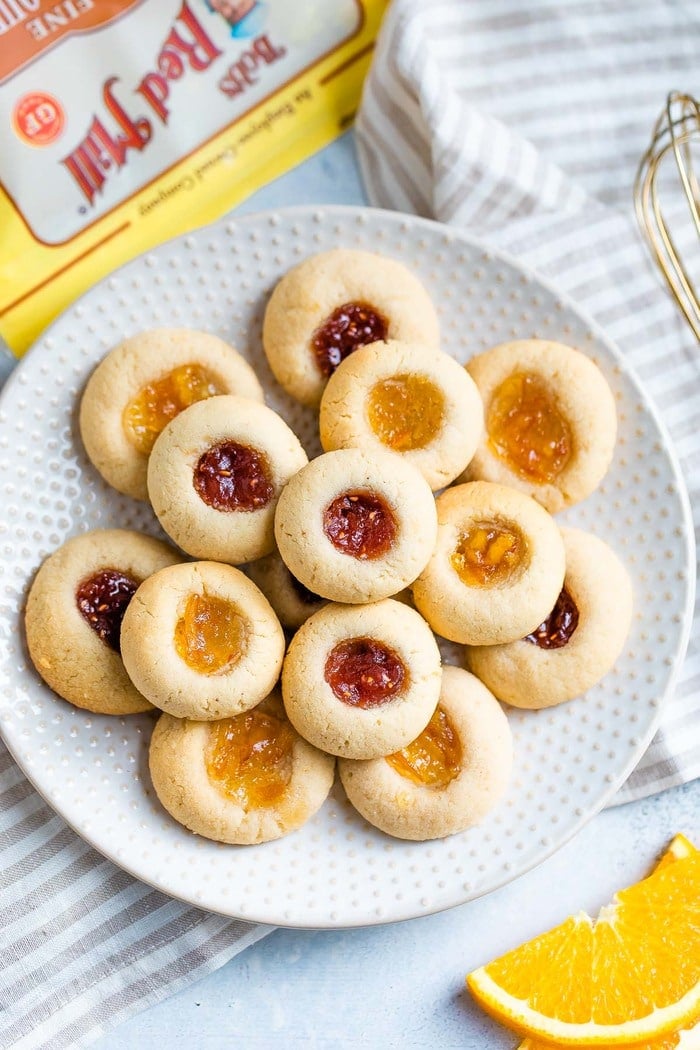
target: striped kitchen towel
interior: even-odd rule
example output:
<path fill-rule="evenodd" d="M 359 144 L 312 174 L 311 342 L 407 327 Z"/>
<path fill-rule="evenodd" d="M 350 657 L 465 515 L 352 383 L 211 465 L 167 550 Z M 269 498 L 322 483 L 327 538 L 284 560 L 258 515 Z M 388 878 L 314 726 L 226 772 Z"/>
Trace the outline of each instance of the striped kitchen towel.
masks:
<path fill-rule="evenodd" d="M 651 266 L 633 218 L 632 187 L 636 165 L 648 145 L 655 120 L 671 89 L 700 94 L 700 7 L 672 0 L 537 0 L 394 0 L 384 23 L 357 122 L 358 153 L 369 198 L 377 206 L 411 212 L 462 227 L 513 254 L 553 281 L 594 316 L 625 352 L 658 405 L 673 438 L 688 485 L 696 522 L 700 526 L 700 355 L 696 342 Z M 685 665 L 657 736 L 615 802 L 639 798 L 700 776 L 700 633 L 696 620 Z M 697 236 L 689 245 L 698 256 Z"/>
<path fill-rule="evenodd" d="M 267 933 L 271 928 L 235 921 L 182 904 L 140 882 L 112 864 L 76 835 L 43 801 L 0 742 L 0 928 L 2 932 L 0 979 L 0 1047 L 20 1050 L 77 1048 L 95 1039 L 108 1028 L 209 973 Z"/>

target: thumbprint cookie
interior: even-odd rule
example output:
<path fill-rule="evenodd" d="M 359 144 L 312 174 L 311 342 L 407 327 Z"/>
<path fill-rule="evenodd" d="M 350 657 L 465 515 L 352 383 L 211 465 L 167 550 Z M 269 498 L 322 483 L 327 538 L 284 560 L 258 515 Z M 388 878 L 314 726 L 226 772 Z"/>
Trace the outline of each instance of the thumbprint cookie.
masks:
<path fill-rule="evenodd" d="M 427 724 L 438 702 L 441 676 L 440 654 L 432 632 L 419 614 L 402 603 L 389 599 L 361 607 L 329 604 L 306 621 L 292 639 L 283 667 L 282 690 L 287 716 L 300 734 L 315 746 L 329 753 L 364 760 L 384 755 L 408 744 Z"/>
<path fill-rule="evenodd" d="M 369 452 L 358 449 L 344 449 L 322 454 L 297 473 L 281 494 L 275 517 L 275 537 L 280 554 L 293 575 L 312 592 L 336 602 L 359 603 L 379 600 L 399 592 L 419 575 L 432 554 L 437 532 L 437 515 L 430 487 L 416 468 L 388 452 Z"/>
<path fill-rule="evenodd" d="M 106 481 L 119 491 L 140 500 L 148 499 L 146 479 L 148 458 L 156 439 L 168 422 L 190 405 L 218 394 L 233 394 L 259 401 L 263 400 L 262 389 L 253 370 L 238 352 L 214 335 L 193 330 L 164 328 L 146 331 L 127 339 L 107 354 L 90 377 L 81 400 L 79 421 L 82 440 L 89 458 Z"/>
<path fill-rule="evenodd" d="M 479 823 L 497 804 L 505 792 L 511 771 L 513 746 L 508 720 L 496 699 L 478 679 L 460 668 L 444 666 L 438 706 L 424 730 L 407 746 L 389 755 L 369 761 L 339 759 L 339 774 L 348 799 L 367 821 L 389 835 L 404 839 L 423 841 L 452 835 Z"/>
<path fill-rule="evenodd" d="M 263 331 L 263 346 L 273 373 L 285 390 L 299 401 L 313 407 L 318 405 L 326 382 L 341 361 L 361 346 L 389 339 L 415 342 L 437 348 L 439 344 L 439 324 L 433 303 L 419 280 L 399 261 L 373 253 L 347 249 L 336 249 L 307 258 L 287 273 L 275 287 L 265 313 Z"/>
<path fill-rule="evenodd" d="M 294 631 L 313 614 L 326 604 L 326 600 L 311 592 L 293 576 L 277 552 L 268 555 L 245 566 L 246 573 L 266 597 L 284 627 Z"/>
<path fill-rule="evenodd" d="M 484 436 L 467 470 L 466 480 L 485 480 L 513 486 L 532 496 L 553 513 L 581 501 L 596 489 L 609 467 L 615 446 L 617 424 L 614 397 L 603 374 L 592 360 L 579 351 L 559 343 L 533 339 L 502 344 L 473 358 L 466 366 L 479 390 L 484 404 L 485 418 Z"/>
<path fill-rule="evenodd" d="M 319 751 L 298 735 L 287 719 L 279 695 L 275 692 L 253 709 L 229 718 L 210 722 L 182 720 L 163 713 L 154 728 L 149 749 L 149 764 L 152 783 L 162 805 L 177 821 L 199 835 L 219 842 L 244 845 L 261 843 L 279 838 L 298 829 L 318 811 L 328 795 L 334 779 L 335 758 Z"/>
<path fill-rule="evenodd" d="M 539 624 L 551 609 L 562 586 L 565 568 L 564 547 L 560 532 L 552 517 L 535 501 L 517 490 L 486 482 L 475 482 L 448 488 L 437 498 L 438 536 L 434 552 L 424 571 L 413 585 L 414 602 L 433 630 L 452 641 L 474 645 L 491 645 L 520 638 Z"/>
<path fill-rule="evenodd" d="M 309 461 L 298 439 L 282 418 L 263 404 L 229 395 L 213 397 L 185 410 L 165 428 L 155 443 L 148 465 L 148 491 L 153 508 L 164 530 L 182 549 L 195 558 L 239 564 L 264 556 L 274 549 L 274 512 L 280 492 L 292 476 Z"/>
<path fill-rule="evenodd" d="M 579 696 L 594 685 L 611 670 L 621 652 L 630 628 L 633 610 L 633 591 L 627 570 L 612 549 L 597 536 L 567 527 L 562 530 L 566 555 L 566 573 L 562 589 L 550 612 L 536 628 L 520 639 L 504 645 L 470 648 L 467 654 L 468 666 L 500 699 L 516 707 L 531 709 L 547 708 Z"/>
<path fill-rule="evenodd" d="M 127 672 L 138 689 L 157 707 L 177 717 L 206 721 L 233 716 L 258 704 L 275 686 L 281 669 L 285 645 L 283 630 L 267 600 L 253 583 L 235 567 L 212 562 L 190 562 L 170 567 L 150 577 L 138 590 L 123 620 L 121 634 L 122 656 Z"/>
<path fill-rule="evenodd" d="M 360 447 L 369 451 L 390 450 L 414 465 L 423 475 L 433 490 L 444 487 L 462 473 L 474 454 L 483 430 L 483 413 L 480 395 L 471 377 L 455 359 L 438 350 L 421 345 L 390 340 L 360 348 L 340 364 L 325 388 L 320 407 L 320 434 L 322 446 L 327 451 L 341 448 Z"/>
<path fill-rule="evenodd" d="M 92 531 L 72 538 L 45 560 L 35 577 L 28 596 L 25 617 L 26 640 L 31 659 L 40 675 L 54 692 L 77 707 L 99 714 L 124 715 L 150 710 L 151 705 L 131 681 L 123 665 L 120 649 L 120 629 L 124 615 L 138 587 L 155 572 L 182 560 L 169 546 L 155 539 L 127 530 L 114 529 Z"/>

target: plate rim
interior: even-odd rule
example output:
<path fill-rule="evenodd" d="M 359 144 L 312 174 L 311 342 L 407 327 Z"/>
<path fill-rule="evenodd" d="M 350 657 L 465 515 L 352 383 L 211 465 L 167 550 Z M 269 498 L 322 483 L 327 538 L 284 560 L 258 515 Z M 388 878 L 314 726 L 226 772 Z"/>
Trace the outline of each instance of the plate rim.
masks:
<path fill-rule="evenodd" d="M 343 930 L 379 926 L 440 913 L 492 893 L 539 866 L 565 845 L 601 811 L 628 778 L 651 742 L 673 693 L 686 655 L 693 623 L 696 586 L 696 545 L 692 512 L 687 486 L 676 448 L 665 422 L 651 395 L 620 348 L 591 314 L 548 278 L 510 253 L 465 229 L 420 216 L 363 205 L 329 204 L 297 204 L 266 209 L 239 216 L 229 213 L 212 222 L 180 234 L 147 249 L 112 270 L 65 307 L 42 332 L 16 363 L 0 391 L 0 413 L 19 383 L 25 362 L 37 360 L 45 354 L 56 355 L 59 350 L 42 346 L 68 314 L 108 283 L 113 278 L 141 265 L 146 257 L 166 251 L 176 244 L 220 228 L 227 234 L 235 227 L 270 222 L 276 216 L 290 219 L 297 215 L 313 219 L 337 215 L 359 218 L 376 215 L 391 223 L 427 229 L 449 242 L 466 243 L 491 259 L 498 259 L 546 290 L 582 321 L 609 353 L 616 365 L 631 383 L 657 428 L 670 464 L 683 514 L 683 529 L 687 574 L 686 597 L 673 664 L 669 669 L 666 685 L 644 732 L 639 737 L 626 762 L 595 799 L 562 836 L 542 849 L 533 859 L 484 888 L 460 894 L 458 899 L 417 910 L 412 906 L 393 917 L 364 917 L 352 922 L 337 923 L 331 920 L 312 924 L 290 920 L 282 921 L 215 907 L 174 892 L 109 850 L 109 845 L 95 841 L 94 833 L 79 828 L 44 792 L 18 755 L 5 733 L 4 723 L 0 711 L 0 734 L 13 759 L 45 803 L 83 840 L 100 854 L 133 877 L 163 894 L 188 906 L 206 910 L 233 919 L 278 928 L 318 930 Z M 25 652 L 24 633 L 19 630 Z"/>

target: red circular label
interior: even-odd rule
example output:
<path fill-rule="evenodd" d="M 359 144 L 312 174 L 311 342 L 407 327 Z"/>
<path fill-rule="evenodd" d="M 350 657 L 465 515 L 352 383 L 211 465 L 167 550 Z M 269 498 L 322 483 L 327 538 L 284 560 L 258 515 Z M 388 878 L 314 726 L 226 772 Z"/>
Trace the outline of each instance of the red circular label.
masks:
<path fill-rule="evenodd" d="M 43 92 L 31 92 L 20 99 L 15 106 L 13 114 L 13 124 L 16 134 L 27 143 L 34 146 L 45 146 L 56 140 L 62 132 L 65 124 L 65 115 L 61 104 L 52 96 Z"/>

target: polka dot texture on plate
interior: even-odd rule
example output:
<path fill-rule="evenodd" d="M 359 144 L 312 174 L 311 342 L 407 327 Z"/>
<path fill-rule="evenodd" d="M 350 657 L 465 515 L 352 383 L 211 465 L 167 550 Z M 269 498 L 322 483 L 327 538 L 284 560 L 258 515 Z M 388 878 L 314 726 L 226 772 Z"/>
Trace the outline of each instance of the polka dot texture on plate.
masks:
<path fill-rule="evenodd" d="M 99 850 L 148 883 L 204 908 L 274 924 L 338 927 L 394 921 L 456 905 L 505 883 L 547 857 L 603 805 L 634 765 L 652 735 L 682 655 L 692 576 L 687 505 L 675 459 L 643 393 L 605 337 L 539 280 L 457 232 L 411 217 L 353 208 L 301 209 L 225 221 L 174 241 L 126 265 L 61 316 L 9 380 L 0 404 L 0 470 L 3 519 L 0 523 L 0 726 L 17 761 L 52 806 Z M 377 251 L 400 259 L 422 279 L 439 309 L 444 348 L 462 362 L 496 343 L 517 338 L 553 338 L 580 348 L 600 365 L 616 393 L 620 434 L 613 466 L 598 492 L 561 518 L 607 539 L 626 563 L 635 587 L 636 615 L 628 644 L 613 673 L 583 698 L 544 712 L 508 711 L 515 738 L 515 766 L 508 795 L 482 826 L 445 840 L 419 844 L 395 841 L 370 828 L 347 803 L 339 786 L 309 825 L 285 839 L 252 848 L 230 848 L 196 837 L 170 819 L 157 802 L 148 780 L 147 752 L 152 716 L 124 719 L 87 715 L 54 697 L 28 664 L 19 621 L 30 582 L 40 562 L 69 536 L 96 527 L 131 527 L 160 535 L 150 510 L 107 488 L 85 457 L 77 432 L 77 401 L 91 370 L 108 349 L 127 336 L 154 325 L 182 325 L 212 331 L 237 347 L 255 367 L 271 404 L 294 428 L 311 456 L 319 452 L 315 416 L 291 401 L 274 381 L 261 349 L 261 318 L 272 287 L 290 266 L 312 253 L 340 246 Z M 450 660 L 459 661 L 458 648 L 449 648 Z"/>

